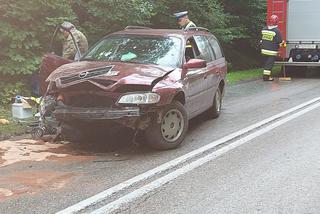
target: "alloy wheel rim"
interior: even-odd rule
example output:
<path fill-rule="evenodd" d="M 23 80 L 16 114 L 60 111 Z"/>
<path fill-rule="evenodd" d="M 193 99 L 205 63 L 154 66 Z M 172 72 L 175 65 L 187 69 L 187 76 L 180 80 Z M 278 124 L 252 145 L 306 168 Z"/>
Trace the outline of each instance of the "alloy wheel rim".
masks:
<path fill-rule="evenodd" d="M 166 113 L 162 120 L 161 127 L 161 133 L 163 138 L 167 141 L 171 143 L 175 142 L 182 134 L 184 126 L 184 120 L 182 114 L 179 110 L 175 109 L 172 109 Z"/>

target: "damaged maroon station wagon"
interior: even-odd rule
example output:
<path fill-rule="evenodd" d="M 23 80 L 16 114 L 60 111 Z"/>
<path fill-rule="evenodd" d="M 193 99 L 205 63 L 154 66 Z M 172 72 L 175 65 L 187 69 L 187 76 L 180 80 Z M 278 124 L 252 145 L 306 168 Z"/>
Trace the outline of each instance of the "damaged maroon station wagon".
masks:
<path fill-rule="evenodd" d="M 58 99 L 53 113 L 56 119 L 62 123 L 62 133 L 64 137 L 72 141 L 76 140 L 75 134 L 83 134 L 93 124 L 98 124 L 108 130 L 115 124 L 131 128 L 144 135 L 146 143 L 155 149 L 172 149 L 178 147 L 182 142 L 186 135 L 189 120 L 204 112 L 209 118 L 215 118 L 220 115 L 222 99 L 224 93 L 225 79 L 227 68 L 225 59 L 218 41 L 208 30 L 201 28 L 192 28 L 186 31 L 170 29 L 153 29 L 141 27 L 128 27 L 123 30 L 109 35 L 98 42 L 85 53 L 79 61 L 72 62 L 49 54 L 45 56 L 41 69 L 47 69 L 46 73 L 50 73 L 47 79 L 49 85 L 46 93 Z"/>

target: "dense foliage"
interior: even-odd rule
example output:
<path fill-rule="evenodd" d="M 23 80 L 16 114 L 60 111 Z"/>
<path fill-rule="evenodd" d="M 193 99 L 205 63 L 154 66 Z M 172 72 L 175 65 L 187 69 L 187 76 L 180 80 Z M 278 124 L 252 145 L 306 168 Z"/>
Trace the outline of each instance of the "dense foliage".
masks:
<path fill-rule="evenodd" d="M 236 66 L 245 57 L 253 59 L 246 67 L 255 65 L 257 54 L 255 52 L 255 45 L 258 38 L 258 32 L 264 22 L 265 12 L 265 0 L 186 0 L 182 1 L 168 0 L 93 0 L 89 1 L 81 0 L 0 0 L 0 63 L 0 74 L 31 74 L 37 71 L 42 55 L 48 48 L 55 25 L 65 20 L 71 21 L 82 31 L 87 35 L 90 45 L 109 33 L 123 28 L 128 25 L 138 25 L 149 26 L 157 28 L 177 28 L 176 21 L 172 14 L 177 11 L 188 10 L 190 14 L 190 18 L 199 26 L 206 27 L 218 37 L 224 44 L 229 61 Z M 252 50 L 243 54 L 243 47 L 247 47 Z"/>

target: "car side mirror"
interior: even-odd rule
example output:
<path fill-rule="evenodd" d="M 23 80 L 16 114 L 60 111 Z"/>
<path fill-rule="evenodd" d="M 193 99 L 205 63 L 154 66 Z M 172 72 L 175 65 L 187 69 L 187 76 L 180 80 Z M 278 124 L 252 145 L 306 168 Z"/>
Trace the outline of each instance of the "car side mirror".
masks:
<path fill-rule="evenodd" d="M 197 69 L 204 68 L 208 65 L 207 64 L 206 61 L 202 59 L 191 59 L 186 63 L 184 64 L 184 68 L 187 69 L 194 69 L 199 68 Z"/>

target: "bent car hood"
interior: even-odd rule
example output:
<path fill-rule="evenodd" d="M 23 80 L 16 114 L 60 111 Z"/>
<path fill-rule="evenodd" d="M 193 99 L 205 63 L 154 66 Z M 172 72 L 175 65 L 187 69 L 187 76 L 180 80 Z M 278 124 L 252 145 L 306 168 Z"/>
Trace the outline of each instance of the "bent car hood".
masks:
<path fill-rule="evenodd" d="M 147 85 L 151 85 L 156 79 L 161 78 L 175 69 L 171 67 L 167 67 L 149 64 L 142 64 L 123 62 L 108 62 L 86 61 L 81 61 L 63 65 L 61 66 L 51 73 L 47 79 L 47 81 L 54 82 L 56 83 L 57 88 L 64 88 L 76 84 L 87 81 L 92 82 L 95 80 L 99 82 L 108 81 L 117 82 L 121 84 L 132 84 Z"/>

